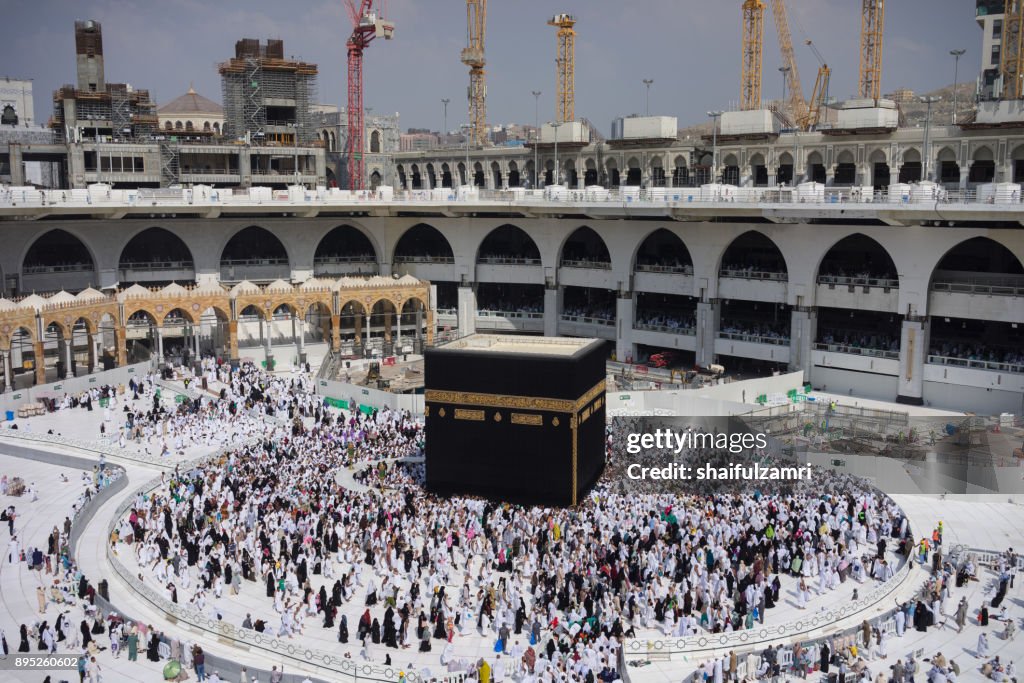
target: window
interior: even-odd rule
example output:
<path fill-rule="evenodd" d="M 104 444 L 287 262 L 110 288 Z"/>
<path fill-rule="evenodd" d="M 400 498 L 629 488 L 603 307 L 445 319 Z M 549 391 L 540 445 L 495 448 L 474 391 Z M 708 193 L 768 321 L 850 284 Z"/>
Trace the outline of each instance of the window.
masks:
<path fill-rule="evenodd" d="M 0 124 L 7 125 L 17 125 L 18 121 L 18 117 L 13 106 L 7 105 L 3 107 L 2 115 L 0 113 Z"/>
<path fill-rule="evenodd" d="M 1003 22 L 1001 19 L 994 19 L 992 26 L 992 39 L 1000 39 L 1002 34 Z"/>
<path fill-rule="evenodd" d="M 994 66 L 998 67 L 1000 64 L 1000 58 L 1001 52 L 1000 45 L 993 45 L 991 51 L 991 62 Z"/>
<path fill-rule="evenodd" d="M 170 121 L 166 121 L 165 124 L 165 130 L 170 131 L 174 130 L 173 129 L 173 123 Z"/>

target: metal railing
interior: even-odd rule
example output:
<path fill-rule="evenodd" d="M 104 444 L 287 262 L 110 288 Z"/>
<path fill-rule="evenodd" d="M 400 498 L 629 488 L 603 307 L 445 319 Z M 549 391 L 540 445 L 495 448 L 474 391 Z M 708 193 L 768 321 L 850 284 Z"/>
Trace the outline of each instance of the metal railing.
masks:
<path fill-rule="evenodd" d="M 314 265 L 320 265 L 342 263 L 369 263 L 376 264 L 376 257 L 372 254 L 367 254 L 363 255 L 347 255 L 325 256 L 318 256 L 314 258 Z"/>
<path fill-rule="evenodd" d="M 640 330 L 666 333 L 689 336 L 695 336 L 695 327 L 674 327 L 666 325 L 659 325 L 638 321 L 634 323 L 634 330 Z"/>
<path fill-rule="evenodd" d="M 894 279 L 873 277 L 820 275 L 817 280 L 818 284 L 824 284 L 832 286 L 838 285 L 851 286 L 880 287 L 890 289 L 895 289 L 899 288 L 899 279 Z"/>
<path fill-rule="evenodd" d="M 482 256 L 477 259 L 477 264 L 502 265 L 515 265 L 538 266 L 542 263 L 540 258 L 515 257 L 497 256 Z"/>
<path fill-rule="evenodd" d="M 1007 363 L 974 359 L 968 359 L 928 354 L 927 361 L 930 364 L 953 366 L 981 370 L 1017 373 L 1024 373 L 1024 364 Z"/>
<path fill-rule="evenodd" d="M 24 266 L 22 270 L 23 274 L 45 274 L 67 272 L 81 272 L 92 271 L 95 269 L 92 263 L 76 263 L 74 264 L 34 265 Z"/>
<path fill-rule="evenodd" d="M 453 256 L 409 255 L 395 255 L 395 263 L 411 263 L 434 264 L 454 264 L 455 260 Z"/>
<path fill-rule="evenodd" d="M 719 273 L 719 278 L 728 278 L 779 281 L 785 282 L 788 278 L 788 274 L 784 272 L 758 271 L 749 270 L 722 269 Z"/>
<path fill-rule="evenodd" d="M 594 261 L 580 260 L 562 259 L 560 262 L 560 267 L 572 268 L 589 269 L 611 270 L 612 267 L 610 262 Z"/>
<path fill-rule="evenodd" d="M 668 266 L 652 264 L 643 264 L 637 263 L 635 266 L 635 272 L 644 272 L 664 274 L 670 274 L 693 275 L 693 265 L 673 266 Z"/>
<path fill-rule="evenodd" d="M 774 337 L 757 335 L 745 333 L 738 333 L 719 331 L 718 338 L 730 340 L 772 345 L 781 346 L 788 346 L 790 343 L 790 337 Z"/>
<path fill-rule="evenodd" d="M 288 265 L 288 258 L 273 258 L 236 259 L 223 259 L 219 262 L 221 267 L 255 266 L 276 265 Z"/>
<path fill-rule="evenodd" d="M 457 308 L 437 308 L 437 316 L 457 316 Z"/>
<path fill-rule="evenodd" d="M 1024 277 L 1010 276 L 994 276 L 979 278 L 968 278 L 961 280 L 940 280 L 932 283 L 931 290 L 937 292 L 998 295 L 1005 296 L 1019 296 L 1024 295 Z"/>
<path fill-rule="evenodd" d="M 816 350 L 873 357 L 897 360 L 899 359 L 899 351 L 885 350 L 851 346 L 841 344 L 819 343 L 814 343 L 814 349 Z"/>
<path fill-rule="evenodd" d="M 543 312 L 513 311 L 493 310 L 481 309 L 476 312 L 476 317 L 490 318 L 525 319 L 543 319 L 544 315 Z"/>
<path fill-rule="evenodd" d="M 610 319 L 585 316 L 575 316 L 562 314 L 559 319 L 563 322 L 567 322 L 588 324 L 606 326 L 615 326 L 615 318 Z"/>
<path fill-rule="evenodd" d="M 189 270 L 194 269 L 194 263 L 191 261 L 141 261 L 139 262 L 122 262 L 119 267 L 120 272 L 138 270 Z"/>

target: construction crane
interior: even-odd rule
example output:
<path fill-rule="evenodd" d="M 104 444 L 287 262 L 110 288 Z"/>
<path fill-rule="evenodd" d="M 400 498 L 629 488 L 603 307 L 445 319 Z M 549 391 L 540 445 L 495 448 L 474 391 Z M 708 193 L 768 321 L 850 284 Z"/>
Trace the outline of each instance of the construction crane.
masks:
<path fill-rule="evenodd" d="M 1024 99 L 1024 85 L 1020 82 L 1024 74 L 1024 47 L 1021 42 L 1024 38 L 1024 0 L 1008 0 L 1004 12 L 1000 59 L 1000 71 L 1002 79 L 1001 99 Z"/>
<path fill-rule="evenodd" d="M 771 0 L 772 13 L 774 18 L 788 91 L 788 107 L 791 120 L 797 127 L 805 128 L 808 114 L 808 106 L 804 97 L 793 47 L 784 0 Z"/>
<path fill-rule="evenodd" d="M 391 40 L 395 24 L 385 21 L 380 15 L 377 8 L 377 0 L 346 0 L 353 29 L 347 42 L 348 62 L 348 98 L 347 102 L 348 126 L 347 144 L 349 185 L 352 190 L 363 189 L 365 162 L 363 88 L 363 51 L 377 37 Z"/>
<path fill-rule="evenodd" d="M 557 14 L 547 24 L 557 28 L 557 54 L 556 58 L 557 76 L 556 119 L 559 123 L 575 120 L 574 113 L 574 80 L 575 66 L 574 62 L 576 33 L 574 29 L 575 20 L 573 16 L 568 14 Z"/>
<path fill-rule="evenodd" d="M 745 0 L 742 6 L 743 26 L 741 93 L 741 110 L 752 110 L 761 108 L 763 39 L 764 12 L 765 6 L 763 0 Z"/>
<path fill-rule="evenodd" d="M 830 77 L 830 69 L 824 59 L 811 40 L 807 38 L 805 42 L 819 61 L 819 68 L 811 98 L 809 102 L 809 108 L 807 118 L 801 127 L 804 130 L 814 130 L 820 122 L 827 103 Z"/>
<path fill-rule="evenodd" d="M 884 0 L 862 0 L 862 20 L 860 45 L 859 96 L 877 101 L 881 96 L 882 46 L 883 40 L 884 18 Z"/>
<path fill-rule="evenodd" d="M 470 84 L 468 90 L 469 113 L 471 129 L 471 140 L 474 145 L 481 146 L 487 141 L 486 118 L 486 78 L 484 68 L 486 63 L 485 54 L 485 40 L 487 0 L 466 0 L 467 8 L 467 24 L 468 30 L 467 47 L 461 51 L 461 61 L 470 68 Z"/>

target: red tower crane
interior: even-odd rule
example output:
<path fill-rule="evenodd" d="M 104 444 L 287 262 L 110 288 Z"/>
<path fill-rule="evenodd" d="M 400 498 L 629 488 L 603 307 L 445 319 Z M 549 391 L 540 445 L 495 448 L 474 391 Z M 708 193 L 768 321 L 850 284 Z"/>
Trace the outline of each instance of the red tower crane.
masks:
<path fill-rule="evenodd" d="M 352 190 L 363 189 L 365 163 L 363 88 L 363 51 L 375 37 L 381 37 L 391 40 L 395 24 L 384 20 L 380 14 L 380 2 L 376 0 L 346 0 L 353 27 L 352 33 L 347 42 L 348 62 L 348 98 L 347 102 L 348 126 L 347 146 L 349 185 Z"/>

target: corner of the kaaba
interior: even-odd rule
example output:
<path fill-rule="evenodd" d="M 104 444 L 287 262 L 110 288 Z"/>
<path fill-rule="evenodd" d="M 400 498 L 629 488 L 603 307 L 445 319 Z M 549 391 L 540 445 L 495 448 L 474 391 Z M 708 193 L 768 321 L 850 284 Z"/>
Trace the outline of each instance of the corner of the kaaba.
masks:
<path fill-rule="evenodd" d="M 479 345 L 488 341 L 488 335 L 474 335 L 474 348 L 458 342 L 426 350 L 424 369 L 425 391 L 426 487 L 431 493 L 445 497 L 461 495 L 526 505 L 570 506 L 582 501 L 603 472 L 605 435 L 605 380 L 604 345 L 572 339 L 573 353 L 547 354 L 527 337 L 519 340 L 503 336 L 502 352 L 480 349 Z M 517 345 L 532 346 L 529 352 L 517 352 Z"/>

